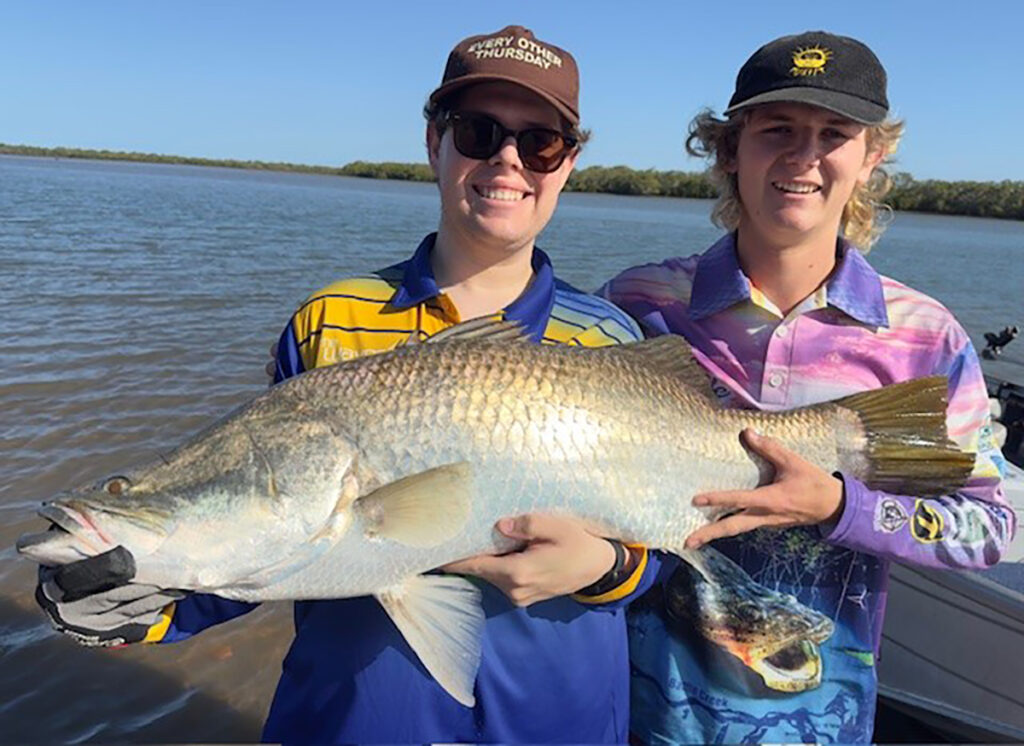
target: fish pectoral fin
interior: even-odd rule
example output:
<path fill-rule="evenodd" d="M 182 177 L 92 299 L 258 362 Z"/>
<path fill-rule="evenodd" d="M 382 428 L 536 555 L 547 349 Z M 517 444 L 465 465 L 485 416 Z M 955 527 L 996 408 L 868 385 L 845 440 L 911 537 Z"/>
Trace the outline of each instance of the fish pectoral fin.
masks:
<path fill-rule="evenodd" d="M 437 546 L 457 536 L 462 530 L 469 516 L 472 499 L 472 466 L 467 462 L 456 462 L 405 477 L 382 487 L 356 501 L 354 508 L 364 523 L 368 535 L 390 539 L 410 547 L 427 548 Z"/>
<path fill-rule="evenodd" d="M 483 627 L 485 619 L 479 590 L 469 581 L 461 577 L 444 575 L 425 575 L 412 577 L 400 585 L 377 594 L 378 600 L 429 673 L 455 699 L 466 707 L 475 705 L 473 690 L 481 656 Z"/>

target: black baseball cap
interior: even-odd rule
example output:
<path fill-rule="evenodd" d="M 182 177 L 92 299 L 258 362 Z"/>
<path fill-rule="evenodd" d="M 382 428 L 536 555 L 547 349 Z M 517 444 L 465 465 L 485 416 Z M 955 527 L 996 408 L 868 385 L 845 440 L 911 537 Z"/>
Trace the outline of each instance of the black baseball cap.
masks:
<path fill-rule="evenodd" d="M 886 72 L 875 54 L 864 44 L 854 39 L 821 31 L 809 31 L 801 34 L 782 37 L 765 44 L 746 61 L 737 75 L 735 91 L 725 112 L 727 117 L 752 106 L 776 102 L 804 103 L 824 108 L 861 123 L 871 125 L 883 122 L 888 112 Z"/>

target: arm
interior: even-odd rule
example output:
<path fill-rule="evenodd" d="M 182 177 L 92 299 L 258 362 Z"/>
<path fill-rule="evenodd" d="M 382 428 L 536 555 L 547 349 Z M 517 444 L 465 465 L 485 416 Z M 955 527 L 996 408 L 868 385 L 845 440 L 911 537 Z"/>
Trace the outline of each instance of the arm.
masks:
<path fill-rule="evenodd" d="M 894 560 L 938 568 L 984 568 L 998 562 L 1012 539 L 1016 523 L 1014 511 L 1004 497 L 1001 480 L 1004 460 L 992 437 L 987 393 L 976 354 L 968 341 L 954 358 L 947 372 L 949 379 L 948 419 L 951 438 L 964 450 L 976 453 L 974 470 L 965 487 L 951 495 L 929 498 L 890 494 L 870 489 L 854 478 L 843 475 L 846 500 L 842 514 L 833 528 L 823 534 L 830 543 L 859 551 L 866 551 Z"/>
<path fill-rule="evenodd" d="M 965 450 L 976 453 L 975 468 L 966 485 L 955 494 L 928 498 L 892 494 L 867 488 L 862 482 L 846 474 L 829 475 L 771 439 L 745 431 L 746 444 L 774 465 L 777 474 L 772 484 L 757 489 L 696 495 L 694 505 L 718 507 L 738 512 L 693 533 L 686 542 L 690 549 L 717 538 L 736 535 L 759 527 L 781 528 L 799 525 L 818 525 L 824 539 L 836 545 L 898 561 L 932 567 L 973 569 L 987 567 L 998 562 L 1013 536 L 1016 516 L 1004 497 L 1000 478 L 1002 458 L 991 436 L 987 395 L 977 358 L 969 342 L 961 348 L 946 371 L 950 388 L 948 416 L 950 436 Z"/>
<path fill-rule="evenodd" d="M 503 519 L 495 526 L 499 533 L 523 543 L 521 550 L 502 555 L 480 555 L 445 565 L 443 571 L 480 577 L 499 588 L 516 606 L 526 606 L 558 596 L 571 595 L 580 603 L 607 608 L 620 608 L 644 592 L 653 584 L 662 564 L 662 559 L 641 545 L 627 545 L 591 534 L 582 522 L 570 517 L 538 513 Z"/>
<path fill-rule="evenodd" d="M 248 612 L 256 605 L 233 602 L 202 594 L 189 595 L 181 591 L 164 589 L 130 582 L 135 573 L 134 559 L 120 546 L 103 554 L 56 568 L 40 567 L 35 599 L 56 629 L 86 646 L 116 647 L 134 643 L 172 642 L 187 638 L 205 628 Z"/>

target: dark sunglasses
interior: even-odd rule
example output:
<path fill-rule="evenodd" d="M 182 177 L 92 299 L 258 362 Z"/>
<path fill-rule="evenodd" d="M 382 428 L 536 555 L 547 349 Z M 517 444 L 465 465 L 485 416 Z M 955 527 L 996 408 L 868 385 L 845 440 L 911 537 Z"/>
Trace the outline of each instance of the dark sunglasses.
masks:
<path fill-rule="evenodd" d="M 445 118 L 453 133 L 453 142 L 459 153 L 468 158 L 485 160 L 498 153 L 507 137 L 515 137 L 520 160 L 528 170 L 549 174 L 559 168 L 565 159 L 577 145 L 577 139 L 558 131 L 545 128 L 528 128 L 517 131 L 509 129 L 493 118 L 485 114 L 462 112 L 450 112 Z"/>

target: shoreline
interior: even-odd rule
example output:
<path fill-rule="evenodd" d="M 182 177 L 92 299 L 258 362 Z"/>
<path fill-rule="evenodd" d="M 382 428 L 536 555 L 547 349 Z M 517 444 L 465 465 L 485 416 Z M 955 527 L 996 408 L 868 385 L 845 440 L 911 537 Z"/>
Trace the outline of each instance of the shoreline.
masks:
<path fill-rule="evenodd" d="M 428 163 L 413 163 L 353 161 L 340 167 L 251 160 L 221 159 L 133 152 L 60 147 L 42 147 L 0 143 L 0 155 L 119 161 L 257 170 L 421 182 L 431 182 L 435 180 Z M 909 174 L 897 173 L 893 175 L 893 187 L 885 202 L 897 211 L 1015 220 L 1024 220 L 1024 181 L 1005 180 L 997 182 L 916 180 Z M 566 187 L 567 192 L 614 194 L 622 196 L 653 196 L 698 199 L 714 199 L 717 195 L 714 187 L 704 173 L 594 165 L 574 171 Z"/>

